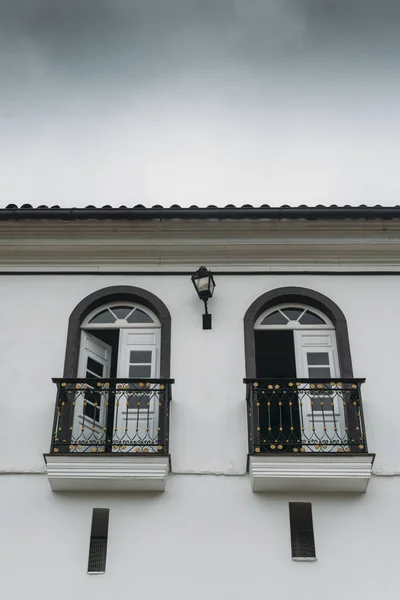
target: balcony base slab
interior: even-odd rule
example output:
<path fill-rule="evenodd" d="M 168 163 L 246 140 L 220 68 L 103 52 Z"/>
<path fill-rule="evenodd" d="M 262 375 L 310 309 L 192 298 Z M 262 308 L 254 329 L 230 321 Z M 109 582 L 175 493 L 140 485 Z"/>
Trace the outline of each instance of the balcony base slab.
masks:
<path fill-rule="evenodd" d="M 319 454 L 288 455 L 264 454 L 266 455 L 249 456 L 249 468 L 253 492 L 340 492 L 365 493 L 371 474 L 374 454 L 345 454 L 341 455 Z"/>
<path fill-rule="evenodd" d="M 44 456 L 50 485 L 53 491 L 103 491 L 107 492 L 114 491 L 120 492 L 129 491 L 164 491 L 170 463 L 169 456 L 138 456 L 117 454 L 113 455 L 90 456 L 82 454 L 46 454 Z"/>

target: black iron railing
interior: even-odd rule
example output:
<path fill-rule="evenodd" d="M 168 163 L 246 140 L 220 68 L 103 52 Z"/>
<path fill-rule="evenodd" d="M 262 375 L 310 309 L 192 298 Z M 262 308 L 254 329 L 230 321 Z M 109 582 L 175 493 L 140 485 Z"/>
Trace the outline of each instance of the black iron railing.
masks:
<path fill-rule="evenodd" d="M 171 389 L 172 379 L 82 379 L 52 379 L 57 386 L 57 396 L 50 452 L 55 453 L 118 453 L 169 454 L 169 407 L 171 399 Z"/>
<path fill-rule="evenodd" d="M 366 379 L 245 379 L 247 390 L 248 425 L 249 441 L 249 453 L 286 452 L 294 453 L 301 452 L 349 452 L 354 453 L 367 452 L 367 445 L 361 398 L 361 385 Z"/>

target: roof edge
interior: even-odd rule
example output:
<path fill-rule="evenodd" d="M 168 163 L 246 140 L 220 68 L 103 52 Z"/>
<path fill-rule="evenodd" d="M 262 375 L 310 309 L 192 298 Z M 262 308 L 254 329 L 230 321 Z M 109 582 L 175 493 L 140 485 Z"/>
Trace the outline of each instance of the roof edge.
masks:
<path fill-rule="evenodd" d="M 222 207 L 211 206 L 203 207 L 192 206 L 185 208 L 176 205 L 166 208 L 156 206 L 149 208 L 139 205 L 131 208 L 106 206 L 99 208 L 92 206 L 81 208 L 68 208 L 40 206 L 35 208 L 29 205 L 18 206 L 9 204 L 6 208 L 0 209 L 0 221 L 15 220 L 65 220 L 69 221 L 94 219 L 99 220 L 135 220 L 180 219 L 231 219 L 235 220 L 246 219 L 262 219 L 279 220 L 284 219 L 295 220 L 299 219 L 318 220 L 366 219 L 370 220 L 383 219 L 389 220 L 400 219 L 400 206 L 394 206 L 390 207 L 378 206 L 369 207 L 365 206 L 319 206 L 313 207 L 303 206 L 293 207 L 289 206 L 273 207 L 267 206 L 255 207 L 248 205 L 237 207 L 230 206 Z"/>

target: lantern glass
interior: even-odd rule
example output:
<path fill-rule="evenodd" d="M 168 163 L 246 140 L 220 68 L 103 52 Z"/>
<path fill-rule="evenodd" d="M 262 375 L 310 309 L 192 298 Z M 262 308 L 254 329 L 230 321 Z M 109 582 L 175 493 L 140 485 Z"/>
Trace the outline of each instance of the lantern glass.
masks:
<path fill-rule="evenodd" d="M 199 298 L 203 300 L 207 300 L 212 297 L 215 285 L 211 272 L 204 267 L 200 267 L 196 273 L 192 276 L 192 280 L 198 294 Z"/>
<path fill-rule="evenodd" d="M 195 282 L 198 292 L 208 291 L 209 287 L 210 279 L 207 275 L 207 277 L 202 277 L 195 280 Z"/>

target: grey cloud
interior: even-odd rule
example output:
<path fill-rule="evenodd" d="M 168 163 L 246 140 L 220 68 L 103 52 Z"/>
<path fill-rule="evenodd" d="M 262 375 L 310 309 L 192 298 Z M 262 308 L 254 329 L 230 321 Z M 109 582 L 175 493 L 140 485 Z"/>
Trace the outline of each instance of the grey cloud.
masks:
<path fill-rule="evenodd" d="M 165 70 L 177 70 L 237 62 L 258 66 L 280 60 L 299 60 L 304 56 L 320 56 L 329 61 L 330 55 L 335 58 L 337 51 L 346 52 L 349 60 L 353 54 L 396 53 L 400 47 L 400 2 L 385 0 L 104 0 L 3 0 L 0 4 L 0 41 L 4 62 L 9 72 L 14 59 L 17 65 L 33 54 L 49 72 L 62 70 L 72 77 L 104 75 L 110 72 L 115 76 L 132 72 L 152 75 Z"/>
<path fill-rule="evenodd" d="M 6 202 L 79 204 L 132 202 L 173 203 L 245 201 L 254 202 L 386 202 L 398 197 L 400 21 L 400 2 L 393 0 L 211 0 L 0 0 L 0 172 Z"/>

